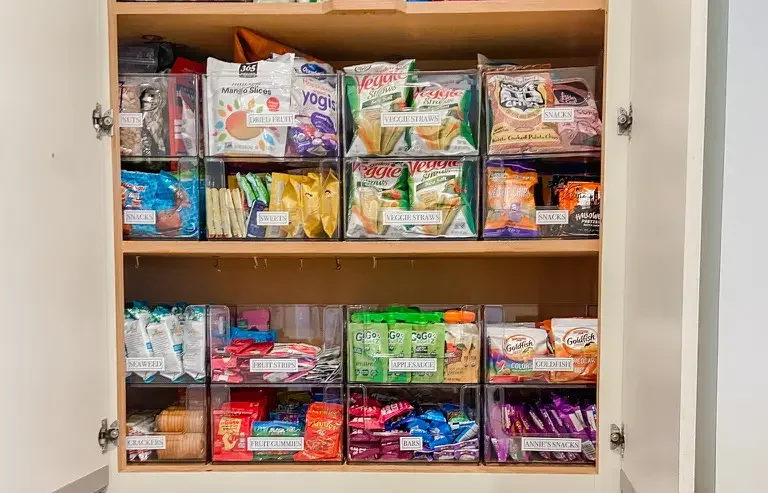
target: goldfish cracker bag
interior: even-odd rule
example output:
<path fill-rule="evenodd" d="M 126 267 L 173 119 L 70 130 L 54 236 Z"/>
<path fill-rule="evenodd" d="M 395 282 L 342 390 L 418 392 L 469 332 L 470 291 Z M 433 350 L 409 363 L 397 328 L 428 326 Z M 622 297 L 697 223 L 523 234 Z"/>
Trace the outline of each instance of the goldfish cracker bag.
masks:
<path fill-rule="evenodd" d="M 406 234 L 405 225 L 391 219 L 392 212 L 408 210 L 408 187 L 407 162 L 354 162 L 352 166 L 349 187 L 349 205 L 346 236 L 350 238 L 401 237 Z"/>
<path fill-rule="evenodd" d="M 418 87 L 414 90 L 412 108 L 415 112 L 438 112 L 442 115 L 439 125 L 423 126 L 417 126 L 409 129 L 411 149 L 408 154 L 415 155 L 455 155 L 472 154 L 477 150 L 471 127 L 468 121 L 472 96 L 471 88 L 472 84 L 468 77 L 464 77 L 465 81 L 446 81 L 442 84 L 441 79 L 427 85 Z"/>
<path fill-rule="evenodd" d="M 551 320 L 550 340 L 554 350 L 554 357 L 559 358 L 573 358 L 573 372 L 552 372 L 549 379 L 554 382 L 595 382 L 597 378 L 599 345 L 598 340 L 598 323 L 596 318 L 556 318 Z"/>
<path fill-rule="evenodd" d="M 407 109 L 411 90 L 409 86 L 409 80 L 415 61 L 409 58 L 396 64 L 381 62 L 345 67 L 345 83 L 348 102 L 352 115 L 354 134 L 347 152 L 347 156 L 377 155 L 381 156 L 403 154 L 409 150 L 406 133 L 406 127 L 382 125 L 382 115 L 392 112 L 401 112 Z"/>
<path fill-rule="evenodd" d="M 534 188 L 538 181 L 538 174 L 534 170 L 517 164 L 495 161 L 490 161 L 486 164 L 487 174 L 486 218 L 484 229 L 484 237 L 536 237 L 538 233 L 538 227 L 536 223 L 536 207 L 534 193 Z"/>
<path fill-rule="evenodd" d="M 493 383 L 511 383 L 536 380 L 545 380 L 545 373 L 533 370 L 533 359 L 551 356 L 548 334 L 545 329 L 536 327 L 531 323 L 519 323 L 517 324 L 509 324 L 491 325 L 487 327 L 488 348 L 487 365 L 487 381 Z"/>
<path fill-rule="evenodd" d="M 469 237 L 477 235 L 474 214 L 474 195 L 475 187 L 474 162 L 461 160 L 432 160 L 428 161 L 408 161 L 410 209 L 414 211 L 434 211 L 439 213 L 437 224 L 414 224 L 409 234 L 424 236 Z"/>

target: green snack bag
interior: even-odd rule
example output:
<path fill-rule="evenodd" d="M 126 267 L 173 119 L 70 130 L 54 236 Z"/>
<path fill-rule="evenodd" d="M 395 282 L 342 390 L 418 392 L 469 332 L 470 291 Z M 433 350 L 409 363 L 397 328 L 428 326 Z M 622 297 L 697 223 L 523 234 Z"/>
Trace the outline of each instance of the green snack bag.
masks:
<path fill-rule="evenodd" d="M 391 312 L 386 314 L 388 326 L 388 348 L 389 358 L 407 358 L 411 358 L 412 336 L 412 325 L 407 323 L 401 323 L 397 321 L 404 318 L 400 313 Z M 389 360 L 388 358 L 387 363 L 386 383 L 409 383 L 412 375 L 408 372 L 395 372 L 389 371 Z"/>
<path fill-rule="evenodd" d="M 237 182 L 239 187 L 243 192 L 246 198 L 248 205 L 248 207 L 252 207 L 254 202 L 256 201 L 256 194 L 251 185 L 245 176 L 238 172 L 236 175 Z"/>
<path fill-rule="evenodd" d="M 415 372 L 411 374 L 411 383 L 443 383 L 445 340 L 445 324 L 441 323 L 430 323 L 435 320 L 439 320 L 434 313 L 418 314 L 419 325 L 414 325 L 412 331 L 412 356 L 415 358 L 436 358 L 436 371 L 432 372 Z"/>
<path fill-rule="evenodd" d="M 261 180 L 258 175 L 249 172 L 246 176 L 246 181 L 251 187 L 255 195 L 255 199 L 260 201 L 265 204 L 269 204 L 269 193 L 263 182 Z"/>
<path fill-rule="evenodd" d="M 352 318 L 352 322 L 348 325 L 349 379 L 353 382 L 366 382 L 383 383 L 386 375 L 387 354 L 388 348 L 387 344 L 388 330 L 386 323 L 373 322 L 373 317 L 366 316 L 367 314 L 356 314 Z"/>

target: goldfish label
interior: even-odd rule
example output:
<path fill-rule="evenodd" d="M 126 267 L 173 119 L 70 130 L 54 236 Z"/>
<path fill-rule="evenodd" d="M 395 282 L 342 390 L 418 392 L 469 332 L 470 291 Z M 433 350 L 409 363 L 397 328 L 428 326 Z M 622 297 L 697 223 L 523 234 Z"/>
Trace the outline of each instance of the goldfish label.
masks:
<path fill-rule="evenodd" d="M 542 122 L 565 123 L 570 123 L 574 122 L 574 108 L 556 108 L 543 108 L 542 118 Z"/>
<path fill-rule="evenodd" d="M 290 359 L 273 359 L 262 358 L 258 359 L 250 359 L 250 372 L 255 373 L 280 372 L 294 373 L 299 371 L 298 364 L 298 359 L 294 358 Z"/>
<path fill-rule="evenodd" d="M 573 358 L 533 358 L 533 371 L 561 371 L 574 372 L 574 362 Z"/>
<path fill-rule="evenodd" d="M 558 438 L 536 437 L 521 437 L 521 450 L 529 452 L 569 452 L 580 453 L 582 450 L 582 440 L 578 438 Z"/>
<path fill-rule="evenodd" d="M 166 450 L 166 437 L 163 435 L 152 436 L 152 435 L 145 436 L 126 436 L 126 450 Z"/>
<path fill-rule="evenodd" d="M 443 118 L 442 112 L 436 111 L 433 112 L 422 111 L 418 112 L 381 112 L 381 127 L 404 127 L 441 126 Z"/>
<path fill-rule="evenodd" d="M 422 437 L 400 437 L 400 451 L 421 451 L 423 448 L 423 441 Z"/>
<path fill-rule="evenodd" d="M 143 128 L 143 113 L 125 113 L 121 112 L 119 115 L 119 126 L 122 128 Z"/>
<path fill-rule="evenodd" d="M 569 222 L 569 217 L 568 210 L 536 210 L 536 225 L 567 225 Z"/>
<path fill-rule="evenodd" d="M 267 438 L 249 437 L 247 443 L 247 451 L 299 451 L 304 450 L 304 437 Z"/>
<path fill-rule="evenodd" d="M 292 112 L 273 112 L 261 113 L 251 112 L 248 113 L 246 125 L 248 127 L 290 127 L 296 125 L 296 115 Z"/>
<path fill-rule="evenodd" d="M 443 216 L 442 211 L 414 211 L 392 210 L 383 210 L 383 225 L 440 225 L 443 221 Z"/>
<path fill-rule="evenodd" d="M 389 358 L 388 363 L 388 370 L 391 372 L 437 372 L 437 358 Z"/>
<path fill-rule="evenodd" d="M 165 362 L 164 358 L 126 358 L 126 371 L 165 371 Z"/>
<path fill-rule="evenodd" d="M 156 210 L 124 210 L 124 224 L 133 225 L 156 225 Z"/>
<path fill-rule="evenodd" d="M 257 225 L 262 226 L 285 226 L 289 225 L 289 212 L 280 212 L 258 211 L 257 214 Z"/>

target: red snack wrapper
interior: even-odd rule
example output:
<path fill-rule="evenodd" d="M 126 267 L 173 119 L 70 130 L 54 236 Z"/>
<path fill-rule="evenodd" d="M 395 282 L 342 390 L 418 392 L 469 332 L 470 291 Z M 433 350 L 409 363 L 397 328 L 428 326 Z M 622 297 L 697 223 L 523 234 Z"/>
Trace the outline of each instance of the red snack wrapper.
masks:
<path fill-rule="evenodd" d="M 408 413 L 414 409 L 410 403 L 406 401 L 400 401 L 395 403 L 387 405 L 381 409 L 381 422 L 385 422 L 389 420 Z"/>
<path fill-rule="evenodd" d="M 349 426 L 353 428 L 357 428 L 367 430 L 383 430 L 384 426 L 381 421 L 377 418 L 365 417 L 355 417 L 349 421 Z"/>
<path fill-rule="evenodd" d="M 357 417 L 369 417 L 379 419 L 381 414 L 381 408 L 373 406 L 358 405 L 352 406 L 349 410 L 349 415 Z"/>
<path fill-rule="evenodd" d="M 375 446 L 367 446 L 349 445 L 349 451 L 350 459 L 359 460 L 366 460 L 377 459 L 379 456 L 380 448 Z"/>
<path fill-rule="evenodd" d="M 370 433 L 362 429 L 354 428 L 356 429 L 352 429 L 349 435 L 349 439 L 350 443 L 361 443 L 374 441 L 377 439 Z"/>
<path fill-rule="evenodd" d="M 247 440 L 250 435 L 252 422 L 259 419 L 264 407 L 260 403 L 252 402 L 230 402 L 223 404 L 222 408 L 213 410 L 214 420 L 214 430 L 213 459 L 224 461 L 249 461 L 253 459 L 253 453 L 247 450 Z"/>
<path fill-rule="evenodd" d="M 339 404 L 319 402 L 315 402 L 309 405 L 306 417 L 306 429 L 304 439 L 304 450 L 298 452 L 292 457 L 297 461 L 341 460 L 341 448 L 342 444 L 341 433 L 343 422 L 343 407 Z"/>
<path fill-rule="evenodd" d="M 370 397 L 366 397 L 361 394 L 354 393 L 349 396 L 353 405 L 378 407 L 380 408 L 382 407 L 381 403 L 374 399 Z"/>

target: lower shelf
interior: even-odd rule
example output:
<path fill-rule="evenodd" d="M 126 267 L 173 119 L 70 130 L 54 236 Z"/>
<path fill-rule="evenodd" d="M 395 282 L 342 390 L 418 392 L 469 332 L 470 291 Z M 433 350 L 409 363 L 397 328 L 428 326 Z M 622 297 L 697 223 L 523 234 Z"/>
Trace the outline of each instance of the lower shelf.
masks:
<path fill-rule="evenodd" d="M 452 465 L 402 464 L 398 465 L 386 464 L 367 464 L 361 465 L 343 464 L 236 464 L 228 465 L 216 464 L 128 464 L 119 472 L 254 472 L 368 472 L 379 473 L 383 472 L 406 473 L 473 473 L 496 474 L 515 474 L 592 475 L 597 474 L 597 467 L 593 465 L 560 465 L 556 466 L 539 464 L 521 465 Z"/>

